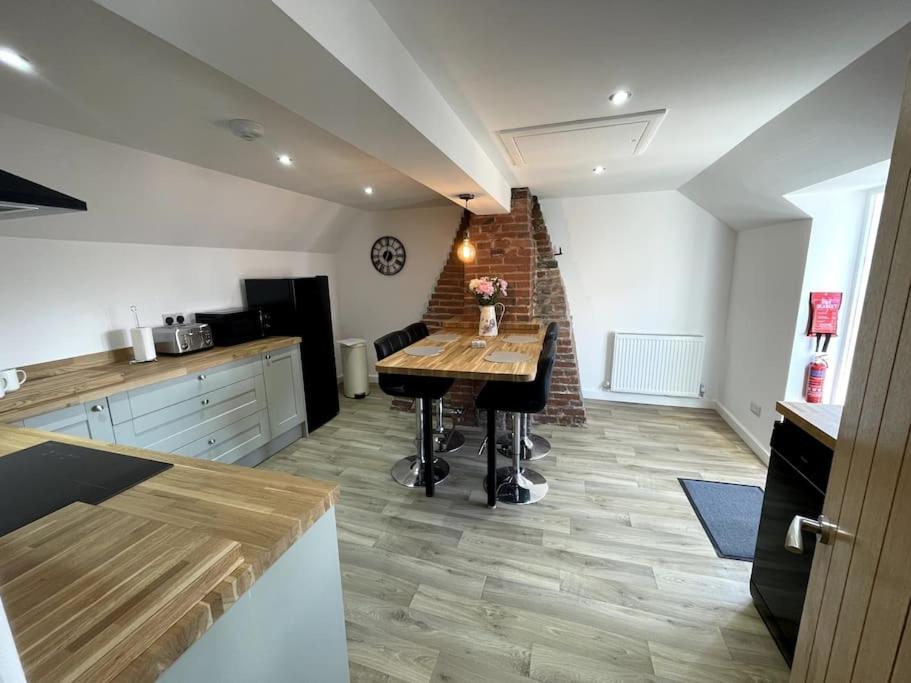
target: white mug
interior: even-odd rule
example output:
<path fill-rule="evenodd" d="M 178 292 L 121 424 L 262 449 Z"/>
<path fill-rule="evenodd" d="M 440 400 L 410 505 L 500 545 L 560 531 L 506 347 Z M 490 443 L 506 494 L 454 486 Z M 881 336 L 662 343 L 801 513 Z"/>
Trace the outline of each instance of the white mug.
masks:
<path fill-rule="evenodd" d="M 0 387 L 6 392 L 10 392 L 18 390 L 27 380 L 27 373 L 21 369 L 7 369 L 0 372 Z"/>

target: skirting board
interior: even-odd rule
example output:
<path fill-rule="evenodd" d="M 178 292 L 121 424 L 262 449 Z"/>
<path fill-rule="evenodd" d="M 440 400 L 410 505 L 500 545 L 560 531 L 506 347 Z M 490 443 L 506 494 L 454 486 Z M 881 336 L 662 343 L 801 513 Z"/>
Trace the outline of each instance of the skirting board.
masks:
<path fill-rule="evenodd" d="M 675 397 L 613 392 L 602 389 L 582 389 L 583 398 L 596 400 L 629 403 L 677 407 L 715 409 L 715 401 L 709 399 L 699 398 Z"/>
<path fill-rule="evenodd" d="M 719 402 L 715 401 L 715 409 L 722 418 L 743 440 L 750 448 L 763 464 L 768 465 L 770 457 L 770 453 L 769 446 L 763 444 L 753 436 L 735 416 Z"/>

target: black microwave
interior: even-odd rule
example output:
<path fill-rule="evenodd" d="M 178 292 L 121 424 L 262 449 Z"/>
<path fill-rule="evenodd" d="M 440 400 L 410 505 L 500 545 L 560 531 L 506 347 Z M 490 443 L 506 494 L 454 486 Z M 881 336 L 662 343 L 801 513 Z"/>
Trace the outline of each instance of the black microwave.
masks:
<path fill-rule="evenodd" d="M 271 322 L 269 313 L 259 308 L 236 308 L 215 311 L 195 313 L 196 322 L 208 324 L 212 332 L 213 341 L 216 346 L 230 346 L 266 337 L 270 334 Z"/>

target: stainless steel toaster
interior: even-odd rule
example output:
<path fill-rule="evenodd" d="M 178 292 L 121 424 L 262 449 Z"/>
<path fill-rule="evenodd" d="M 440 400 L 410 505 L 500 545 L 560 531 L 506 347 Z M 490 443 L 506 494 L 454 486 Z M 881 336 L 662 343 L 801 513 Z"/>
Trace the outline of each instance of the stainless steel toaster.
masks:
<path fill-rule="evenodd" d="M 178 355 L 209 348 L 213 346 L 213 339 L 211 330 L 208 324 L 200 323 L 153 327 L 153 337 L 156 353 L 170 355 Z"/>

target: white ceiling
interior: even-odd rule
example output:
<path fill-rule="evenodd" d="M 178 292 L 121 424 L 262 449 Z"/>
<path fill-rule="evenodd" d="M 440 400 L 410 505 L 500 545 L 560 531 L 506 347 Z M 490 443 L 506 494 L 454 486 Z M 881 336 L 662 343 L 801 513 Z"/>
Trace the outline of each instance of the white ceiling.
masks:
<path fill-rule="evenodd" d="M 14 46 L 32 61 L 39 74 L 34 78 L 6 68 L 0 69 L 0 112 L 83 134 L 362 209 L 382 209 L 445 203 L 436 193 L 239 82 L 88 0 L 30 0 L 26 2 L 3 0 L 0 45 Z M 251 118 L 265 124 L 265 137 L 255 142 L 244 142 L 227 131 L 225 123 L 230 118 Z M 277 154 L 288 153 L 295 161 L 293 169 L 276 164 Z M 372 197 L 363 192 L 365 185 L 375 188 Z"/>
<path fill-rule="evenodd" d="M 891 154 L 911 51 L 911 24 L 888 38 L 756 131 L 704 171 L 680 188 L 680 192 L 735 229 L 749 229 L 806 218 L 804 212 L 784 195 L 888 159 Z"/>
<path fill-rule="evenodd" d="M 674 189 L 689 180 L 754 131 L 911 20 L 911 4 L 905 0 L 774 0 L 769 2 L 620 0 L 573 0 L 569 2 L 538 0 L 373 0 L 373 4 L 502 171 L 544 197 Z M 502 130 L 667 107 L 668 115 L 646 153 L 638 157 L 605 160 L 606 174 L 594 176 L 588 163 L 513 167 L 496 135 Z M 617 88 L 629 88 L 635 95 L 624 107 L 613 107 L 606 97 Z"/>

